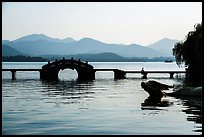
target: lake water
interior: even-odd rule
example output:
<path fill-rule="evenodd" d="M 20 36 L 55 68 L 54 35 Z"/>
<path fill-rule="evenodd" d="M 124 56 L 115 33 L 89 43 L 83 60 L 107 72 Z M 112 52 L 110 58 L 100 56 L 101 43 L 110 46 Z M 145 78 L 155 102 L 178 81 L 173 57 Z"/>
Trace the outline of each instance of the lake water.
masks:
<path fill-rule="evenodd" d="M 39 72 L 16 72 L 16 80 L 11 80 L 11 72 L 2 72 L 2 134 L 7 135 L 15 134 L 16 135 L 30 134 L 39 135 L 61 135 L 65 134 L 74 135 L 88 134 L 89 135 L 96 134 L 127 135 L 131 134 L 140 135 L 198 135 L 202 134 L 201 111 L 202 98 L 178 98 L 166 96 L 161 99 L 160 105 L 147 101 L 148 95 L 141 87 L 140 84 L 142 81 L 153 80 L 172 85 L 177 85 L 182 84 L 183 74 L 174 75 L 174 79 L 169 79 L 169 74 L 148 74 L 146 79 L 141 79 L 141 74 L 126 74 L 127 79 L 118 80 L 114 80 L 113 76 L 113 72 L 96 72 L 96 80 L 85 82 L 77 82 L 77 72 L 74 70 L 66 69 L 59 72 L 59 81 L 48 82 L 40 80 Z M 146 70 L 185 70 L 185 68 L 178 68 L 177 63 L 149 62 L 89 62 L 96 68 L 115 68 L 125 70 L 141 70 L 142 66 Z M 40 68 L 47 62 L 26 62 L 22 63 L 12 62 L 3 62 L 2 68 Z M 171 92 L 174 90 L 171 89 L 165 92 Z"/>

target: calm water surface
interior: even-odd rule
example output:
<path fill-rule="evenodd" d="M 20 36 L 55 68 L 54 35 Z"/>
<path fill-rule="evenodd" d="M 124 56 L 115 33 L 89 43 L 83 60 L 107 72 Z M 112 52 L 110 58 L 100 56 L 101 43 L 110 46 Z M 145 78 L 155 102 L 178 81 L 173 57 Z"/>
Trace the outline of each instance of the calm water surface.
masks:
<path fill-rule="evenodd" d="M 24 134 L 43 134 L 47 135 L 52 134 L 123 134 L 150 135 L 184 135 L 189 134 L 194 135 L 198 135 L 202 134 L 201 113 L 202 98 L 176 98 L 167 96 L 163 97 L 159 103 L 148 101 L 148 94 L 140 87 L 140 82 L 150 80 L 156 80 L 163 83 L 173 85 L 181 84 L 183 75 L 174 75 L 175 79 L 169 79 L 169 74 L 148 74 L 148 80 L 141 79 L 141 74 L 127 74 L 127 79 L 117 80 L 113 79 L 113 72 L 96 72 L 96 80 L 85 82 L 77 82 L 77 72 L 74 70 L 66 69 L 59 72 L 59 80 L 51 82 L 39 80 L 39 72 L 17 72 L 16 76 L 16 80 L 11 80 L 11 72 L 2 72 L 2 134 L 8 135 L 13 134 L 17 135 Z M 126 70 L 141 70 L 142 66 L 146 70 L 184 70 L 184 68 L 178 68 L 176 63 L 151 62 L 139 62 L 135 63 L 131 62 L 126 63 L 122 62 L 111 62 L 107 63 L 95 62 L 90 62 L 96 68 L 114 68 Z M 30 62 L 20 63 L 11 62 L 2 64 L 2 68 L 40 68 L 47 62 L 28 63 Z M 166 91 L 171 93 L 173 89 Z"/>

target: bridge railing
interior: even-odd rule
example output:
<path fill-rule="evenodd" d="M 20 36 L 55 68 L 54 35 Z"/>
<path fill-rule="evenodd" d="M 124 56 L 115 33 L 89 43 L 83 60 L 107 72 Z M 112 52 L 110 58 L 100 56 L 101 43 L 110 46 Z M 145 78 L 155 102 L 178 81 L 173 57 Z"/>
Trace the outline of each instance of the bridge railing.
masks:
<path fill-rule="evenodd" d="M 63 60 L 59 60 L 59 62 L 56 58 L 56 60 L 52 62 L 48 61 L 48 64 L 45 65 L 41 68 L 45 69 L 48 68 L 52 69 L 50 68 L 55 68 L 59 66 L 66 65 L 71 65 L 71 67 L 79 66 L 84 68 L 93 69 L 93 66 L 88 64 L 88 61 L 84 62 L 83 63 L 80 59 L 78 60 L 74 60 L 73 58 L 69 59 L 67 59 L 63 58 Z"/>

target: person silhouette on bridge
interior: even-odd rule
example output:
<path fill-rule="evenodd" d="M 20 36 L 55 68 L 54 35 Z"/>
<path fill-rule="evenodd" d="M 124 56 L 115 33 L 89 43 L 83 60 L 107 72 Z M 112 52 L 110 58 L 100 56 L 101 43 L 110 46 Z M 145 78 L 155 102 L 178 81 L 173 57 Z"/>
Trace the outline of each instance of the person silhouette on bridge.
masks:
<path fill-rule="evenodd" d="M 147 78 L 147 72 L 145 72 L 143 67 L 142 66 L 141 74 L 143 75 L 142 78 L 145 79 Z"/>

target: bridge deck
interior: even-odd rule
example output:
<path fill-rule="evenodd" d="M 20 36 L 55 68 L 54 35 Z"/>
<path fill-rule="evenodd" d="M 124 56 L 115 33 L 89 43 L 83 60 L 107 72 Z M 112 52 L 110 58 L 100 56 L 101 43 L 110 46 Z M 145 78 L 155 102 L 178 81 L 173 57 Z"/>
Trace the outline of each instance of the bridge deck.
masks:
<path fill-rule="evenodd" d="M 143 72 L 150 73 L 186 73 L 186 71 L 145 71 Z M 123 71 L 126 73 L 141 73 L 141 71 Z"/>
<path fill-rule="evenodd" d="M 76 69 L 78 76 L 79 79 L 87 79 L 85 80 L 95 79 L 95 72 L 98 71 L 113 71 L 114 73 L 114 78 L 117 79 L 122 79 L 126 78 L 126 73 L 141 73 L 141 71 L 135 71 L 116 69 L 109 68 L 105 69 L 94 69 L 94 67 L 92 65 L 88 64 L 88 61 L 84 62 L 81 62 L 79 58 L 79 60 L 74 60 L 73 57 L 70 59 L 65 59 L 64 56 L 62 60 L 56 60 L 52 62 L 48 61 L 48 64 L 43 65 L 42 68 L 43 69 L 17 69 L 19 68 L 13 69 L 2 69 L 2 71 L 10 71 L 12 74 L 12 78 L 14 81 L 17 70 L 18 71 L 39 71 L 40 73 L 40 78 L 43 79 L 57 79 L 58 77 L 59 68 L 60 69 L 64 69 L 68 68 L 72 69 Z M 142 73 L 143 77 L 147 77 L 147 74 L 150 73 L 168 73 L 170 74 L 170 78 L 173 78 L 173 75 L 176 73 L 186 73 L 186 71 L 145 71 Z"/>
<path fill-rule="evenodd" d="M 186 71 L 160 71 L 154 70 L 156 71 L 144 71 L 147 73 L 186 73 Z M 2 69 L 2 71 L 40 71 L 43 69 Z M 96 71 L 112 71 L 119 70 L 121 69 L 93 69 Z M 126 73 L 141 73 L 141 71 L 123 71 Z"/>
<path fill-rule="evenodd" d="M 113 71 L 116 79 L 117 78 L 118 78 L 119 75 L 120 79 L 122 75 L 122 78 L 125 78 L 125 74 L 128 73 L 141 73 L 141 71 L 126 71 L 118 69 L 94 69 L 95 73 L 97 71 Z M 16 72 L 19 71 L 37 71 L 41 72 L 42 69 L 2 69 L 2 71 L 8 71 L 12 72 L 12 80 L 16 79 L 15 76 Z M 168 73 L 170 74 L 170 78 L 173 78 L 173 75 L 176 73 L 186 73 L 186 71 L 144 71 L 146 72 L 145 77 L 146 77 L 148 73 Z"/>

